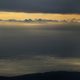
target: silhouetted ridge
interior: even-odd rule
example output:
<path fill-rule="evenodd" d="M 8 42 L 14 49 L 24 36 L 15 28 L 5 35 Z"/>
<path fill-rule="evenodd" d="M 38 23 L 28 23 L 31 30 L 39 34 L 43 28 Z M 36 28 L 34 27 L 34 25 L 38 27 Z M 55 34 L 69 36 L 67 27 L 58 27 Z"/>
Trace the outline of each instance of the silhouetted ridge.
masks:
<path fill-rule="evenodd" d="M 80 72 L 68 72 L 62 71 L 59 71 L 55 72 L 51 72 L 41 73 L 35 74 L 25 75 L 13 77 L 0 77 L 0 80 L 80 80 Z"/>

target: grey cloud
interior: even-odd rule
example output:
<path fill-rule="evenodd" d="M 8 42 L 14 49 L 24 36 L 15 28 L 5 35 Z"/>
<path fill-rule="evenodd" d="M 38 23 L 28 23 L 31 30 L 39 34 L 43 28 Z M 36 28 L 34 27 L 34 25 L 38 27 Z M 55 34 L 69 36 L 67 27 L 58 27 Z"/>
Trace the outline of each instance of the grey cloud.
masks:
<path fill-rule="evenodd" d="M 4 28 L 0 30 L 0 58 L 7 57 L 14 57 L 21 56 L 22 58 L 22 55 L 26 56 L 39 55 L 47 56 L 45 55 L 58 57 L 62 58 L 66 58 L 67 56 L 67 58 L 71 57 L 72 59 L 72 57 L 77 58 L 79 57 L 80 59 L 80 32 L 75 30 L 75 31 L 70 27 L 68 28 L 72 30 L 67 30 L 68 26 L 65 31 L 62 26 L 66 27 L 63 25 L 56 26 L 56 27 L 60 28 L 59 27 L 63 29 L 59 30 L 54 30 L 53 28 L 54 26 L 52 25 L 53 26 L 47 25 L 45 26 L 39 26 L 36 30 L 35 26 L 34 28 L 30 27 L 30 28 L 26 26 L 25 31 L 24 29 L 22 30 L 16 30 L 17 26 L 16 28 L 9 28 L 9 30 L 5 30 L 5 26 Z M 77 29 L 77 25 L 76 28 L 74 29 Z M 75 27 L 74 25 L 73 28 Z"/>
<path fill-rule="evenodd" d="M 6 11 L 4 10 L 9 11 L 15 11 L 30 12 L 34 12 L 49 13 L 80 13 L 80 3 L 79 5 L 80 1 L 78 0 L 0 0 L 0 10 Z"/>
<path fill-rule="evenodd" d="M 47 56 L 41 56 L 37 55 L 39 56 L 33 56 L 27 59 L 28 58 L 20 59 L 0 59 L 0 75 L 5 76 L 12 76 L 26 74 L 36 73 L 40 73 L 50 71 L 55 71 L 59 70 L 63 71 L 63 70 L 67 71 L 71 70 L 69 71 L 73 70 L 71 71 L 80 71 L 80 59 L 73 58 L 71 59 L 65 59 L 67 58 L 63 59 L 58 58 Z"/>
<path fill-rule="evenodd" d="M 9 27 L 9 29 L 6 25 L 6 27 L 1 27 L 0 25 L 0 75 L 10 76 L 17 75 L 33 73 L 44 72 L 48 71 L 63 70 L 76 71 L 80 71 L 80 39 L 80 27 L 79 30 L 72 30 L 74 29 L 72 28 L 76 29 L 78 28 L 74 26 L 68 28 L 68 26 L 66 29 L 60 26 L 62 26 L 66 27 L 64 25 L 58 26 L 54 25 L 59 28 L 61 29 L 55 30 L 54 31 L 53 25 L 47 25 L 45 26 L 40 26 L 36 29 L 37 28 L 30 27 L 30 28 L 26 26 L 26 29 L 20 28 L 16 26 L 16 28 Z M 70 30 L 67 30 L 68 29 Z"/>

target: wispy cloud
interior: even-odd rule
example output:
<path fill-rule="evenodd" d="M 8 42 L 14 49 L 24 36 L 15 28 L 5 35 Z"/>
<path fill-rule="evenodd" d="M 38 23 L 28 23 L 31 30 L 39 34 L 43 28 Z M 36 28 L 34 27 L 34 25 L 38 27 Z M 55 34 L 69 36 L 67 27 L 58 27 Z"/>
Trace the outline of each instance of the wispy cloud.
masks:
<path fill-rule="evenodd" d="M 65 59 L 57 58 L 49 56 L 41 56 L 37 55 L 39 56 L 32 56 L 28 58 L 20 59 L 22 58 L 14 59 L 16 58 L 10 59 L 0 59 L 0 75 L 11 76 L 25 74 L 35 73 L 42 72 L 52 71 L 63 70 L 68 70 L 73 71 L 77 70 L 75 71 L 80 71 L 80 59 L 74 58 L 70 58 L 72 59 L 68 58 L 68 60 L 66 57 Z"/>

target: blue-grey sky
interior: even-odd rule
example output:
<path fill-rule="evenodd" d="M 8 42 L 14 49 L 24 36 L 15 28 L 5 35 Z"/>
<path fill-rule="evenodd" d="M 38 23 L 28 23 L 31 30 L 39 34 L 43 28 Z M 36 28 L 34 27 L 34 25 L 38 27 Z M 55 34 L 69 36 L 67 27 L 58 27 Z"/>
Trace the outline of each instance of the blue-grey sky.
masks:
<path fill-rule="evenodd" d="M 49 13 L 80 13 L 80 1 L 78 0 L 0 0 L 0 10 L 5 11 L 14 11 L 29 12 L 34 12 Z"/>

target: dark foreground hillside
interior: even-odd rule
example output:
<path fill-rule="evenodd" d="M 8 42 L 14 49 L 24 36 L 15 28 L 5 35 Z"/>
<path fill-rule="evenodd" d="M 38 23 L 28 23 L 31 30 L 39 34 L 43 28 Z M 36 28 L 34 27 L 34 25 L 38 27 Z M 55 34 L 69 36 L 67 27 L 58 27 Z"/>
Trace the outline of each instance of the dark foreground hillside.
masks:
<path fill-rule="evenodd" d="M 80 72 L 64 72 L 58 71 L 60 72 L 49 72 L 36 74 L 25 75 L 13 77 L 0 77 L 0 80 L 80 80 Z"/>

